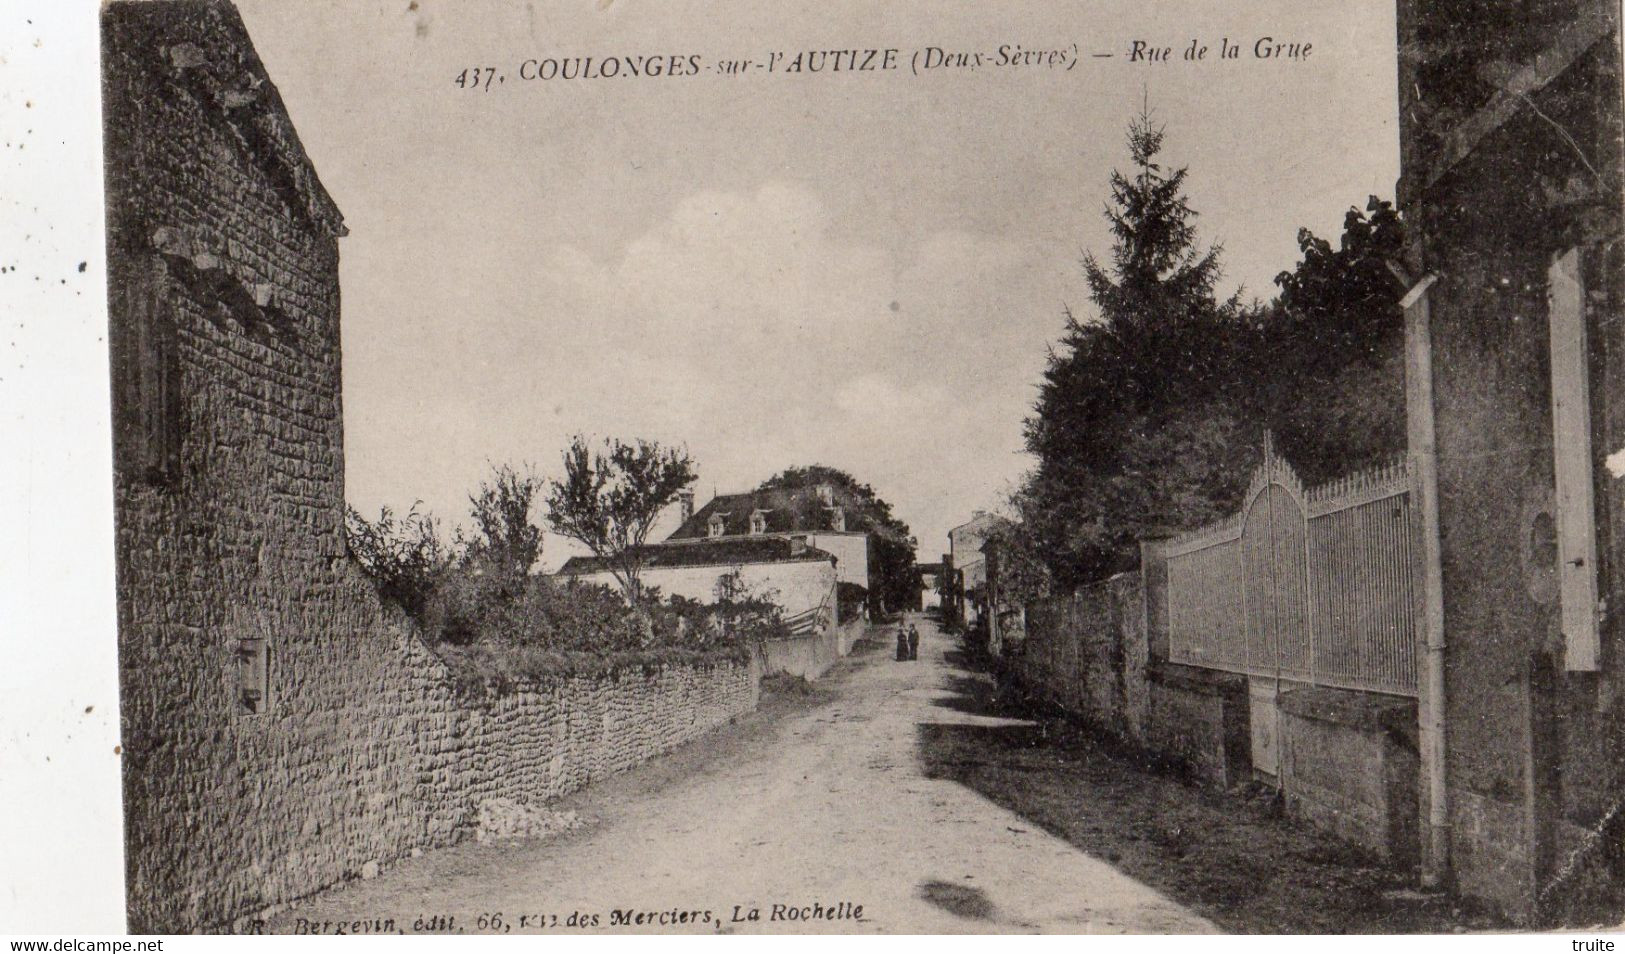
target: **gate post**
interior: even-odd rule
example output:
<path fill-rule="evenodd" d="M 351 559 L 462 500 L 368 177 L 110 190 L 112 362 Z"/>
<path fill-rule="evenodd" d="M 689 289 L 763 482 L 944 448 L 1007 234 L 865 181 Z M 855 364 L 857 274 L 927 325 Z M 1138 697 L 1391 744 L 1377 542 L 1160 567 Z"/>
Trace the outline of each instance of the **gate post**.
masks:
<path fill-rule="evenodd" d="M 1428 291 L 1438 276 L 1428 275 L 1415 285 L 1400 301 L 1405 317 L 1407 435 L 1415 497 L 1420 517 L 1422 550 L 1419 622 L 1422 628 L 1423 648 L 1418 686 L 1418 739 L 1427 808 L 1427 835 L 1423 840 L 1423 883 L 1434 888 L 1447 882 L 1450 869 L 1450 845 L 1446 771 L 1443 603 L 1430 316 Z"/>

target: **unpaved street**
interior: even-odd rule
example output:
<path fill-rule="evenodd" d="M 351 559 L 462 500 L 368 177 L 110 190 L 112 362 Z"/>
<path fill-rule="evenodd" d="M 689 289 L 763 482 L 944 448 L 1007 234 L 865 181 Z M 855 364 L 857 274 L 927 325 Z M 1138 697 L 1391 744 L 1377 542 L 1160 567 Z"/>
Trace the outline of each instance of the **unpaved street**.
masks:
<path fill-rule="evenodd" d="M 761 708 L 727 728 L 547 807 L 576 814 L 584 824 L 563 834 L 504 844 L 465 844 L 408 860 L 374 880 L 352 882 L 273 917 L 266 930 L 427 929 L 502 931 L 571 930 L 571 914 L 586 914 L 590 931 L 985 932 L 1429 932 L 1506 927 L 1440 896 L 1410 891 L 1408 875 L 1382 868 L 1324 836 L 1283 818 L 1271 797 L 1202 790 L 1110 750 L 1066 720 L 1002 707 L 990 677 L 969 667 L 956 641 L 922 617 L 919 662 L 894 662 L 886 630 L 812 687 L 781 684 L 765 694 Z M 788 919 L 830 912 L 837 918 Z"/>
<path fill-rule="evenodd" d="M 271 920 L 269 931 L 293 931 L 321 924 L 394 919 L 394 929 L 409 931 L 425 915 L 455 916 L 454 930 L 477 930 L 498 915 L 503 930 L 565 929 L 572 912 L 598 916 L 597 930 L 722 931 L 961 932 L 965 931 L 1198 932 L 1214 930 L 1206 919 L 967 787 L 931 771 L 923 744 L 933 733 L 1021 725 L 1015 720 L 969 712 L 957 687 L 968 675 L 944 657 L 957 658 L 954 642 L 921 617 L 922 642 L 917 663 L 894 662 L 886 646 L 857 654 L 821 681 L 815 697 L 799 711 L 774 713 L 775 700 L 759 715 L 647 766 L 591 787 L 555 807 L 579 812 L 586 825 L 567 834 L 506 845 L 465 844 L 407 861 L 371 881 L 355 882 L 305 902 Z M 818 915 L 813 903 L 843 915 L 862 905 L 861 919 L 773 920 L 773 913 Z M 710 923 L 660 924 L 659 912 L 710 912 Z M 654 912 L 655 923 L 612 925 L 615 910 Z M 744 918 L 755 908 L 762 920 L 733 921 L 736 905 Z"/>

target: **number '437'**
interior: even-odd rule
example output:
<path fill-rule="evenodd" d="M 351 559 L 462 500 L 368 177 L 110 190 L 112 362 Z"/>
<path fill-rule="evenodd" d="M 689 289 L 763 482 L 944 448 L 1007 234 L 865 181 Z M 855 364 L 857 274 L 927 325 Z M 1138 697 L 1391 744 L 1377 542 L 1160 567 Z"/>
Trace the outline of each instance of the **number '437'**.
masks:
<path fill-rule="evenodd" d="M 494 67 L 474 67 L 465 69 L 456 76 L 455 83 L 459 88 L 488 91 L 493 82 L 500 83 L 504 82 L 504 77 L 499 76 Z"/>

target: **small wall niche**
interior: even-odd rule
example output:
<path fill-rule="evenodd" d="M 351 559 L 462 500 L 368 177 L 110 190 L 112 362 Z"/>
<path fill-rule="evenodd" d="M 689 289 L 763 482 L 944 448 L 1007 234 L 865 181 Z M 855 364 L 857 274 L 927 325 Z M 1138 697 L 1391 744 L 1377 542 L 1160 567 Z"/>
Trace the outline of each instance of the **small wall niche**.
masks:
<path fill-rule="evenodd" d="M 263 637 L 246 637 L 239 640 L 237 652 L 237 691 L 240 711 L 249 714 L 259 714 L 268 710 L 271 704 L 270 677 L 271 660 L 269 642 Z"/>

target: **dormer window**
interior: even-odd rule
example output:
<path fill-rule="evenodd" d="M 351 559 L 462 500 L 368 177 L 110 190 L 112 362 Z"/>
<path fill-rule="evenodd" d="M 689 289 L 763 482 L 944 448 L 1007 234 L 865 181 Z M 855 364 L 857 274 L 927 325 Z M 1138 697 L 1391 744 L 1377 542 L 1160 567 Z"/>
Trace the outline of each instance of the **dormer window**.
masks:
<path fill-rule="evenodd" d="M 756 535 L 764 534 L 766 531 L 766 522 L 765 511 L 758 510 L 752 513 L 750 519 L 750 533 Z"/>
<path fill-rule="evenodd" d="M 834 505 L 833 489 L 832 485 L 826 484 L 822 484 L 817 487 L 818 497 L 823 506 L 830 507 Z"/>
<path fill-rule="evenodd" d="M 724 536 L 724 521 L 722 515 L 718 514 L 713 514 L 708 521 L 708 536 L 714 538 Z"/>
<path fill-rule="evenodd" d="M 836 506 L 831 508 L 831 527 L 834 532 L 844 532 L 846 528 L 845 521 L 844 508 Z"/>

